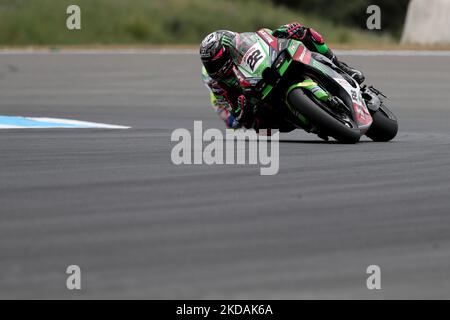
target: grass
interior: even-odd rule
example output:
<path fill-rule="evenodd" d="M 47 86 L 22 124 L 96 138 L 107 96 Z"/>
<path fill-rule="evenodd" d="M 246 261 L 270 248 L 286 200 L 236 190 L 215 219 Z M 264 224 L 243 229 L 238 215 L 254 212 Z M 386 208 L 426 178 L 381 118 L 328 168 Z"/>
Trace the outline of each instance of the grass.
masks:
<path fill-rule="evenodd" d="M 267 0 L 0 0 L 0 46 L 51 45 L 107 45 L 178 44 L 198 44 L 207 33 L 217 29 L 228 29 L 240 32 L 255 30 L 262 27 L 275 28 L 282 24 L 293 21 L 300 21 L 306 25 L 312 26 L 324 35 L 327 42 L 348 44 L 359 43 L 392 43 L 391 39 L 377 36 L 368 32 L 357 31 L 349 28 L 335 25 L 327 21 L 325 16 L 321 19 L 272 4 Z M 71 4 L 78 4 L 82 10 L 81 18 L 82 30 L 70 31 L 66 28 L 66 8 Z"/>

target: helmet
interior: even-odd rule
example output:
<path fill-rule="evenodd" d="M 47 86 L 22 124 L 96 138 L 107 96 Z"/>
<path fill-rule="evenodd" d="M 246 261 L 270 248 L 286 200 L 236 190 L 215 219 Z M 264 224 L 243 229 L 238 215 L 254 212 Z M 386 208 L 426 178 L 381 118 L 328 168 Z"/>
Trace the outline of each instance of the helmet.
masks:
<path fill-rule="evenodd" d="M 234 32 L 221 30 L 222 31 L 216 31 L 205 37 L 200 46 L 200 54 L 201 60 L 206 70 L 212 79 L 217 79 L 228 74 L 231 72 L 233 65 L 233 61 L 231 56 L 229 47 L 222 44 L 225 42 L 230 43 L 235 36 Z"/>

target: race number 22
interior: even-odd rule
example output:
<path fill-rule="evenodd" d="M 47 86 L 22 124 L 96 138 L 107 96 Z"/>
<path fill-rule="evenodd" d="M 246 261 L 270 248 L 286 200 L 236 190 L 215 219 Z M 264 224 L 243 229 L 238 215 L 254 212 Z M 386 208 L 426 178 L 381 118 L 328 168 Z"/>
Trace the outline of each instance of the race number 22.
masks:
<path fill-rule="evenodd" d="M 263 57 L 260 50 L 256 50 L 248 57 L 246 62 L 249 67 L 250 67 L 253 72 L 255 68 L 255 67 L 259 60 L 261 60 Z"/>

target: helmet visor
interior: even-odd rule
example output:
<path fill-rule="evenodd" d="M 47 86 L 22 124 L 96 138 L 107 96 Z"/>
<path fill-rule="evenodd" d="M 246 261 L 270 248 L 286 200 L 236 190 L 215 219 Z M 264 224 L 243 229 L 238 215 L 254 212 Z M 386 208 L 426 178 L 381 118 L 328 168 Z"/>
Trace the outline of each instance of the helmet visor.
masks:
<path fill-rule="evenodd" d="M 222 48 L 212 59 L 203 62 L 204 65 L 206 70 L 211 77 L 216 77 L 222 75 L 224 72 L 225 74 L 230 67 L 231 69 L 231 58 L 226 49 Z"/>

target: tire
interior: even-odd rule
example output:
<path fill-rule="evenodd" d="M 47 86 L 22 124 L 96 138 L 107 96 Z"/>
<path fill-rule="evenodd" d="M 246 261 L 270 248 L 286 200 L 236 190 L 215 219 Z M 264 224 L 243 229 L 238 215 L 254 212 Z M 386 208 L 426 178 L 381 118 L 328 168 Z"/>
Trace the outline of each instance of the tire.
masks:
<path fill-rule="evenodd" d="M 326 134 L 343 143 L 356 143 L 360 140 L 361 136 L 359 129 L 353 129 L 348 127 L 323 110 L 314 102 L 308 97 L 305 94 L 301 89 L 298 88 L 293 90 L 288 94 L 288 98 L 287 100 L 290 106 L 295 109 L 304 116 Z"/>
<path fill-rule="evenodd" d="M 372 113 L 373 122 L 366 134 L 369 138 L 376 142 L 387 142 L 393 139 L 397 135 L 398 131 L 398 124 L 396 120 L 391 119 L 387 116 L 382 108 L 387 108 L 383 106 L 379 109 L 373 114 Z"/>

